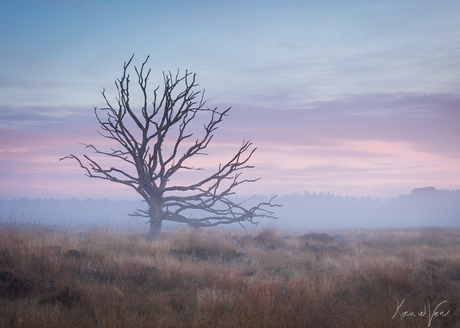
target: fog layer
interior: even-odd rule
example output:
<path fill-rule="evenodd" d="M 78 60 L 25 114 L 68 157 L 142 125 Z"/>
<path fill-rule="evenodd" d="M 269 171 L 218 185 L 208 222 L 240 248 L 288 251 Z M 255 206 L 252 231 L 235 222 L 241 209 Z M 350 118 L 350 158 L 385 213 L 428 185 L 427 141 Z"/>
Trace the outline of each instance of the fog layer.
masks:
<path fill-rule="evenodd" d="M 455 191 L 439 190 L 432 187 L 414 189 L 409 195 L 401 195 L 395 198 L 387 200 L 376 199 L 368 197 L 346 197 L 324 193 L 312 193 L 306 192 L 302 195 L 296 194 L 281 196 L 276 198 L 276 203 L 284 205 L 279 208 L 275 208 L 276 214 L 280 219 L 275 222 L 278 227 L 290 229 L 307 229 L 376 228 L 434 226 L 457 226 L 460 222 L 460 190 Z M 55 224 L 74 227 L 91 224 L 108 224 L 122 227 L 141 228 L 148 219 L 128 216 L 139 208 L 145 208 L 146 204 L 140 201 L 126 201 L 96 200 L 90 199 L 82 200 L 72 199 L 68 200 L 46 199 L 38 199 L 32 200 L 26 198 L 12 201 L 0 200 L 0 218 L 4 221 L 12 219 L 26 219 L 32 221 L 38 220 L 45 224 Z M 247 202 L 247 206 L 262 201 L 267 201 L 270 197 L 262 196 L 255 196 Z"/>

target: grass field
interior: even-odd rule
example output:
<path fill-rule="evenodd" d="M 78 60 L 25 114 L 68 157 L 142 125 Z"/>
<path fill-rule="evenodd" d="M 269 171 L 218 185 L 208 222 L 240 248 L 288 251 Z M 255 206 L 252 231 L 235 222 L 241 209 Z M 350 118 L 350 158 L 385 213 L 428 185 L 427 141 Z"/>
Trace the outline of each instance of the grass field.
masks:
<path fill-rule="evenodd" d="M 0 228 L 0 327 L 286 327 L 460 327 L 460 229 L 435 227 L 400 230 L 347 230 L 324 233 L 286 235 L 269 228 L 247 231 L 240 229 L 234 232 L 198 231 L 189 230 L 168 233 L 152 243 L 146 242 L 141 233 L 112 233 L 108 228 L 76 232 L 9 222 Z"/>

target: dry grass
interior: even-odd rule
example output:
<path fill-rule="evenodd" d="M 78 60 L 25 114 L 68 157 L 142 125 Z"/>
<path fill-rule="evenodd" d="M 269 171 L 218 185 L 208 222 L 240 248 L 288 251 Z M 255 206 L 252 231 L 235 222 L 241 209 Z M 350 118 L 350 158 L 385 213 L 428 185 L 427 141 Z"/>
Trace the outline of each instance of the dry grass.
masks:
<path fill-rule="evenodd" d="M 110 229 L 92 229 L 84 232 L 72 232 L 10 222 L 0 227 L 0 327 L 277 327 L 428 327 L 457 327 L 460 322 L 457 311 L 460 307 L 460 229 L 429 228 L 406 230 L 362 230 L 338 231 L 336 236 L 310 233 L 297 236 L 282 235 L 273 229 L 266 228 L 253 234 L 223 233 L 188 230 L 166 235 L 151 243 L 146 242 L 141 234 L 115 233 Z M 432 316 L 435 307 L 444 301 L 429 323 L 429 314 L 419 315 L 429 305 Z M 398 313 L 397 304 L 403 302 Z M 415 316 L 408 316 L 412 310 Z"/>

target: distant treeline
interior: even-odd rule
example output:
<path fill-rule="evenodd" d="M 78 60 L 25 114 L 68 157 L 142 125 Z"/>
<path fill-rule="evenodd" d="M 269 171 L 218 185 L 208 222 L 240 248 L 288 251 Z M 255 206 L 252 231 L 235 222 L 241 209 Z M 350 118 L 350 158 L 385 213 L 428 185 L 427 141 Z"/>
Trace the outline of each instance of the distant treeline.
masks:
<path fill-rule="evenodd" d="M 282 228 L 320 229 L 360 227 L 367 228 L 377 228 L 423 226 L 456 226 L 460 224 L 460 190 L 455 191 L 439 190 L 432 187 L 413 189 L 410 195 L 402 195 L 389 200 L 367 197 L 345 197 L 328 193 L 310 193 L 285 195 L 276 198 L 276 203 L 284 205 L 280 208 L 275 208 L 276 215 L 281 219 L 275 223 Z M 130 224 L 134 226 L 147 221 L 147 218 L 134 218 L 127 215 L 141 208 L 146 209 L 146 204 L 140 201 L 115 201 L 106 199 L 100 200 L 89 199 L 85 200 L 72 199 L 68 200 L 46 199 L 38 199 L 32 200 L 25 198 L 11 201 L 0 200 L 0 219 L 5 220 L 11 218 L 41 219 L 45 223 L 78 225 L 99 222 L 110 222 L 123 225 Z M 247 206 L 263 201 L 267 201 L 269 197 L 263 196 L 256 196 L 246 202 Z"/>

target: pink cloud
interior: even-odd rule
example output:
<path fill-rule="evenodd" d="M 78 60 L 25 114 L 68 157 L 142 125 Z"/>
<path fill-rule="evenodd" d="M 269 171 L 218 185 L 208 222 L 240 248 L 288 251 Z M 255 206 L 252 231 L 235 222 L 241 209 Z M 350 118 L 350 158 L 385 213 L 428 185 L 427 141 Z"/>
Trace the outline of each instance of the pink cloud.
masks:
<path fill-rule="evenodd" d="M 208 156 L 200 156 L 190 161 L 188 165 L 204 168 L 205 171 L 184 172 L 174 181 L 178 184 L 196 180 L 203 174 L 209 174 L 215 171 L 220 163 L 225 163 L 239 148 L 243 139 L 251 139 L 258 149 L 250 162 L 255 168 L 244 173 L 244 178 L 263 177 L 259 182 L 242 186 L 238 192 L 242 194 L 258 193 L 263 194 L 314 191 L 328 191 L 345 195 L 395 196 L 400 193 L 407 193 L 414 188 L 432 185 L 440 189 L 460 189 L 460 130 L 460 97 L 452 95 L 399 94 L 395 95 L 368 95 L 348 97 L 334 101 L 309 104 L 306 110 L 290 110 L 236 106 L 215 133 L 215 137 L 207 150 Z M 37 125 L 19 125 L 12 129 L 5 128 L 11 122 L 20 122 L 22 117 L 30 117 L 28 110 L 4 112 L 1 116 L 0 161 L 0 198 L 31 196 L 52 197 L 46 195 L 72 195 L 78 197 L 137 198 L 134 190 L 99 180 L 89 179 L 73 160 L 59 162 L 59 158 L 71 153 L 77 155 L 86 154 L 94 156 L 79 143 L 92 143 L 103 150 L 117 145 L 97 135 L 95 118 L 87 110 L 85 115 L 76 110 L 66 110 L 65 115 L 55 116 L 52 109 L 34 109 L 33 114 Z M 111 166 L 117 165 L 109 158 L 98 158 L 102 165 Z M 197 125 L 195 137 L 190 138 L 191 143 L 201 132 L 201 126 Z"/>

